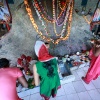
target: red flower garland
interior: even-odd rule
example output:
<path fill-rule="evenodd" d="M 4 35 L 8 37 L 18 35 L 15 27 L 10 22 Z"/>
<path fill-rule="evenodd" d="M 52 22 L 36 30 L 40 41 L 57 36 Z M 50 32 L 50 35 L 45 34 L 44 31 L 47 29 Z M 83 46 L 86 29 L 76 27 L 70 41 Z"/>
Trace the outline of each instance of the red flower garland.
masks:
<path fill-rule="evenodd" d="M 30 72 L 29 65 L 31 63 L 29 63 L 32 59 L 32 57 L 24 55 L 23 53 L 21 56 L 21 58 L 18 58 L 17 63 L 19 65 L 23 68 L 24 68 L 25 74 L 28 75 L 32 75 L 31 70 Z"/>

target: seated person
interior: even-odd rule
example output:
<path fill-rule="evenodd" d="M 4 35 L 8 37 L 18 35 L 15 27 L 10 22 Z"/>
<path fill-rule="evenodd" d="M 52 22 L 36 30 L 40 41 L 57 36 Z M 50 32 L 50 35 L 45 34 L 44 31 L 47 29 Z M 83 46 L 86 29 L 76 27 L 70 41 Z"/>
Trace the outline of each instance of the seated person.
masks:
<path fill-rule="evenodd" d="M 10 66 L 9 60 L 8 60 L 5 58 L 1 58 L 0 61 L 0 100 L 23 100 L 19 98 L 17 94 L 16 87 L 16 81 L 18 80 L 23 86 L 27 88 L 28 86 L 26 79 L 24 78 L 22 72 L 20 71 L 21 70 L 15 67 L 11 67 L 10 69 L 9 64 Z"/>
<path fill-rule="evenodd" d="M 58 73 L 58 69 L 56 57 L 51 56 L 48 51 L 47 48 L 49 47 L 46 47 L 45 43 L 44 43 L 41 41 L 36 41 L 35 48 L 35 52 L 37 56 L 39 61 L 37 61 L 33 67 L 33 69 L 34 81 L 36 86 L 40 85 L 40 94 L 43 98 L 44 97 L 45 100 L 49 100 L 50 96 L 55 97 L 57 92 L 57 89 L 60 88 L 60 81 Z"/>

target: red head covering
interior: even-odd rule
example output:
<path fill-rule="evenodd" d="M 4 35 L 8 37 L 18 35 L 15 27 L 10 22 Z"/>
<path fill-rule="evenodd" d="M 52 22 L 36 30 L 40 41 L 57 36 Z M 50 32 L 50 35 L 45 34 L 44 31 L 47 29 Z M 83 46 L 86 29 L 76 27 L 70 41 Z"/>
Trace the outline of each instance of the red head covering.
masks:
<path fill-rule="evenodd" d="M 51 56 L 48 51 L 48 49 L 47 49 L 45 44 L 43 43 L 45 42 L 40 41 L 36 41 L 35 46 L 35 52 L 37 56 L 39 61 L 43 62 L 48 61 L 54 58 L 57 58 L 52 56 Z"/>

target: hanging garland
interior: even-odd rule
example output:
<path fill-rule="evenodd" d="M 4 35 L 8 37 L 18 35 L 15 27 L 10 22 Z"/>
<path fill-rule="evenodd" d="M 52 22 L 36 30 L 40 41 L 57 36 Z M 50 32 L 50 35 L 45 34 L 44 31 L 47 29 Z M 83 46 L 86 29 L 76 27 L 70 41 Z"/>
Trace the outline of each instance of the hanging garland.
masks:
<path fill-rule="evenodd" d="M 70 13 L 69 12 L 72 1 L 73 0 L 70 0 L 70 2 L 66 11 L 66 15 L 64 21 L 63 28 L 60 34 L 57 33 L 56 28 L 55 21 L 54 24 L 54 31 L 56 35 L 57 36 L 61 36 L 62 37 L 64 32 L 65 32 L 67 21 L 68 18 Z M 56 19 L 55 12 L 55 5 L 54 4 L 55 0 L 53 0 L 53 19 Z"/>
<path fill-rule="evenodd" d="M 66 0 L 65 4 L 63 8 L 58 16 L 55 21 L 57 25 L 58 23 L 57 22 L 59 22 L 60 18 L 63 18 L 61 17 L 65 14 L 67 7 L 67 0 Z M 55 6 L 55 5 L 56 4 L 52 5 Z M 58 6 L 58 1 L 57 4 Z M 55 2 L 55 1 L 54 0 L 54 2 Z M 64 17 L 65 17 L 65 16 L 64 15 Z M 63 22 L 62 21 L 62 23 L 63 23 Z M 61 25 L 60 24 L 60 26 L 61 26 Z"/>
<path fill-rule="evenodd" d="M 66 0 L 66 2 L 63 1 L 61 2 L 60 0 L 58 0 L 58 5 L 59 5 L 59 7 L 62 11 L 65 7 L 66 6 L 66 2 L 68 1 Z M 62 5 L 62 6 L 61 6 Z M 64 5 L 64 6 L 63 5 Z M 63 6 L 63 7 L 62 7 Z"/>
<path fill-rule="evenodd" d="M 88 24 L 90 24 L 92 22 L 92 18 L 91 17 L 90 22 L 87 18 L 87 17 L 83 15 L 83 17 Z"/>
<path fill-rule="evenodd" d="M 66 12 L 68 13 L 66 9 L 67 6 L 66 5 L 67 5 L 67 0 L 66 0 L 63 10 L 61 12 L 57 18 L 55 17 L 55 19 L 54 18 L 52 18 L 49 15 L 47 15 L 46 11 L 44 9 L 40 1 L 38 2 L 37 0 L 34 0 L 34 5 L 38 11 L 40 15 L 46 22 L 50 22 L 51 23 L 51 21 L 54 23 L 56 22 L 57 26 L 62 26 L 64 22 L 65 16 L 66 16 Z M 53 1 L 53 13 L 55 11 L 54 5 L 55 6 L 55 1 Z M 45 14 L 45 16 L 47 16 L 48 19 L 46 19 L 46 17 L 44 17 L 44 14 Z M 50 21 L 48 21 L 49 18 Z M 57 34 L 56 36 L 58 36 Z M 45 13 L 43 14 L 43 13 Z M 57 4 L 58 5 L 58 4 Z M 68 6 L 69 7 L 69 6 Z"/>
<path fill-rule="evenodd" d="M 47 35 L 48 33 L 46 29 L 47 29 L 44 23 L 44 21 L 42 19 L 41 15 L 39 14 L 39 11 L 37 9 L 36 10 L 35 3 L 33 2 L 33 5 L 36 12 L 40 21 L 41 21 L 42 25 Z M 65 20 L 64 20 L 64 26 L 63 26 L 63 29 L 62 29 L 61 34 L 58 34 L 56 33 L 56 36 L 62 36 L 63 33 L 65 32 L 65 28 L 67 23 L 66 19 L 67 20 L 68 14 L 69 13 L 69 8 L 68 8 L 68 11 L 66 10 L 66 14 L 67 14 Z M 54 27 L 54 31 L 56 31 L 55 27 Z M 54 19 L 57 19 L 54 17 Z M 55 13 L 53 15 L 55 15 Z M 70 5 L 69 6 L 70 6 Z M 54 7 L 54 6 L 53 6 Z M 53 10 L 54 11 L 54 10 Z M 55 25 L 54 25 L 55 26 Z"/>
<path fill-rule="evenodd" d="M 59 35 L 56 31 L 56 26 L 54 21 L 54 31 L 56 35 L 57 36 L 58 36 L 62 37 L 64 32 L 65 32 L 67 21 L 67 20 L 69 16 L 69 12 L 71 4 L 71 2 L 72 0 L 69 2 L 69 3 L 68 7 L 66 11 L 66 15 L 64 19 L 64 23 L 63 28 L 60 34 Z M 46 27 L 43 20 L 42 19 L 41 15 L 40 15 L 38 10 L 36 9 L 35 4 L 33 1 L 34 10 L 35 9 L 39 19 L 41 22 L 44 29 L 47 35 L 48 33 L 46 29 Z M 53 19 L 56 20 L 55 11 L 55 3 L 54 5 L 55 1 L 56 0 L 53 0 Z"/>
<path fill-rule="evenodd" d="M 64 7 L 63 10 L 62 9 L 59 15 L 58 14 L 57 20 L 55 20 L 48 15 L 47 14 L 45 10 L 44 12 L 44 9 L 40 1 L 39 0 L 39 4 L 37 0 L 34 0 L 35 4 L 35 6 L 39 12 L 42 18 L 46 21 L 52 23 L 57 22 L 62 16 L 65 11 L 67 6 L 66 7 L 67 3 L 66 2 Z M 46 15 L 47 17 L 48 18 L 45 17 Z M 66 0 L 66 1 L 67 1 L 68 0 Z M 43 13 L 44 13 L 44 14 L 43 15 Z"/>
<path fill-rule="evenodd" d="M 35 6 L 35 3 L 33 1 L 33 5 L 38 17 L 41 22 L 44 29 L 47 35 L 48 33 L 49 32 L 45 29 L 47 29 L 45 25 L 43 20 L 42 19 L 42 18 L 39 13 Z"/>
<path fill-rule="evenodd" d="M 34 0 L 35 4 L 35 6 L 38 10 L 42 18 L 48 22 L 53 23 L 54 23 L 54 20 L 50 18 L 51 19 L 47 19 L 44 15 L 43 12 L 46 12 L 44 11 L 42 12 L 40 8 L 37 0 Z M 41 4 L 41 3 L 40 2 L 40 4 Z M 43 8 L 43 10 L 44 10 L 44 9 Z"/>
<path fill-rule="evenodd" d="M 56 40 L 55 44 L 57 44 L 62 40 L 67 40 L 69 38 L 70 34 L 71 26 L 72 18 L 72 14 L 74 1 L 72 0 L 70 11 L 68 22 L 67 33 L 65 37 L 62 37 Z"/>
<path fill-rule="evenodd" d="M 56 22 L 57 27 L 58 26 L 62 26 L 64 22 L 64 20 L 66 16 L 66 13 L 67 9 L 66 11 L 67 7 L 66 5 L 67 5 L 66 1 L 64 7 L 62 10 L 64 12 L 61 12 L 58 16 L 56 13 L 55 18 L 52 19 L 56 19 L 55 20 L 54 24 Z M 55 4 L 55 0 L 52 2 L 53 6 L 53 14 L 55 14 Z M 56 12 L 58 12 L 58 8 L 59 4 L 58 5 L 58 0 L 57 1 L 57 11 Z M 59 17 L 60 16 L 62 17 Z"/>
<path fill-rule="evenodd" d="M 73 0 L 72 0 L 70 9 L 69 13 L 69 17 L 68 22 L 67 32 L 65 36 L 66 37 L 60 37 L 60 38 L 55 40 L 51 38 L 44 35 L 43 34 L 40 30 L 39 32 L 39 29 L 36 23 L 35 22 L 34 18 L 33 17 L 31 9 L 29 5 L 28 0 L 24 0 L 24 3 L 26 7 L 27 12 L 34 27 L 36 31 L 40 36 L 43 40 L 50 42 L 54 42 L 52 43 L 57 44 L 62 40 L 67 40 L 69 38 L 71 26 L 72 17 L 73 5 Z"/>
<path fill-rule="evenodd" d="M 39 6 L 41 10 L 42 14 L 43 12 L 44 14 L 47 18 L 47 20 L 53 20 L 53 18 L 50 18 L 52 17 L 47 14 L 48 9 L 46 12 L 46 8 L 44 8 L 41 2 L 39 2 Z M 43 5 L 46 6 L 46 5 L 47 4 Z M 38 9 L 38 8 L 37 7 L 37 9 Z"/>

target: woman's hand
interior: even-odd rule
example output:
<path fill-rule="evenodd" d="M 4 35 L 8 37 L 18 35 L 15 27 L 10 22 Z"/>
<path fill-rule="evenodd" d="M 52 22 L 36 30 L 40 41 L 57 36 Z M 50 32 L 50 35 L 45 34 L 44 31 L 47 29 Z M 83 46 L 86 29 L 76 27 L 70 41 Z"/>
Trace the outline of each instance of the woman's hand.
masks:
<path fill-rule="evenodd" d="M 96 57 L 100 55 L 100 40 L 97 40 L 95 44 L 94 50 L 94 54 Z"/>

